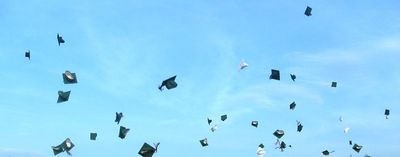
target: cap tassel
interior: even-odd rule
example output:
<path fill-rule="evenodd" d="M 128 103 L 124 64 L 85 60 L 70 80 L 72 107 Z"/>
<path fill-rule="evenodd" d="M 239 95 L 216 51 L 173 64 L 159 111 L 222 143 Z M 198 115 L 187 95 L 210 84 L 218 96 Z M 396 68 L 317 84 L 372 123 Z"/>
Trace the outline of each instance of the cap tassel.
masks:
<path fill-rule="evenodd" d="M 159 144 L 161 143 L 159 142 L 156 144 L 153 143 L 153 144 L 155 147 L 155 152 L 157 152 Z"/>
<path fill-rule="evenodd" d="M 161 85 L 159 85 L 158 88 L 160 91 L 163 91 L 163 86 Z"/>

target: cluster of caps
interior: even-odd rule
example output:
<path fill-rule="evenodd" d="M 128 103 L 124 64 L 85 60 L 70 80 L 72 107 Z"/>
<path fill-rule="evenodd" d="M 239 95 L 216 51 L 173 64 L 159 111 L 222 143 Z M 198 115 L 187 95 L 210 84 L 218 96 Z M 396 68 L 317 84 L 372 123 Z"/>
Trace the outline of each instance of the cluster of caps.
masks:
<path fill-rule="evenodd" d="M 208 146 L 207 138 L 205 138 L 200 140 L 199 140 L 201 145 L 204 146 L 202 147 Z M 227 119 L 227 115 L 226 114 L 221 116 L 221 121 L 225 121 Z M 212 132 L 216 131 L 218 129 L 217 125 L 214 125 L 211 129 Z M 207 118 L 207 122 L 209 126 L 212 122 L 212 119 Z"/>

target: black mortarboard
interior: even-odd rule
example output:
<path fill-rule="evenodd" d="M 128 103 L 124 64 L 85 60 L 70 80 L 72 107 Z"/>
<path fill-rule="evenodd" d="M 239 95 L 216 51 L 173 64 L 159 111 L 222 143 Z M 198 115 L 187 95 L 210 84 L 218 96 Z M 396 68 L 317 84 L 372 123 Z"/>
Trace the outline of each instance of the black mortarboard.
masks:
<path fill-rule="evenodd" d="M 65 73 L 62 74 L 63 78 L 64 84 L 70 84 L 77 83 L 77 81 L 76 74 L 74 73 L 69 72 L 71 71 L 66 70 Z"/>
<path fill-rule="evenodd" d="M 386 116 L 386 118 L 387 120 L 390 113 L 390 110 L 386 109 L 385 108 L 385 113 L 384 113 Z"/>
<path fill-rule="evenodd" d="M 330 152 L 327 150 L 325 150 L 321 153 L 324 155 L 329 155 Z"/>
<path fill-rule="evenodd" d="M 352 140 L 349 140 L 349 145 L 352 145 Z"/>
<path fill-rule="evenodd" d="M 160 90 L 162 90 L 162 87 L 165 86 L 166 86 L 166 87 L 168 90 L 173 88 L 177 87 L 178 84 L 175 82 L 176 75 L 168 79 L 163 81 L 161 85 L 159 87 Z"/>
<path fill-rule="evenodd" d="M 58 32 L 57 34 L 57 38 L 59 46 L 60 46 L 60 43 L 64 43 L 65 42 L 62 38 L 61 35 L 60 37 Z"/>
<path fill-rule="evenodd" d="M 302 131 L 303 127 L 302 123 L 301 125 L 300 123 L 297 127 L 297 131 L 300 132 Z"/>
<path fill-rule="evenodd" d="M 352 149 L 356 151 L 358 154 L 359 152 L 362 148 L 363 147 L 356 144 L 355 143 Z"/>
<path fill-rule="evenodd" d="M 280 74 L 279 70 L 277 70 L 271 69 L 271 74 L 269 78 L 270 79 L 280 80 Z"/>
<path fill-rule="evenodd" d="M 138 154 L 142 156 L 143 157 L 152 157 L 155 152 L 156 149 L 148 144 L 146 143 L 145 142 L 139 151 Z"/>
<path fill-rule="evenodd" d="M 209 126 L 212 121 L 211 119 L 207 118 L 207 119 Z"/>
<path fill-rule="evenodd" d="M 337 87 L 337 82 L 332 82 L 331 87 Z"/>
<path fill-rule="evenodd" d="M 290 109 L 294 110 L 296 106 L 296 103 L 294 102 L 293 101 L 290 105 Z"/>
<path fill-rule="evenodd" d="M 255 127 L 258 127 L 258 121 L 252 121 L 251 125 Z"/>
<path fill-rule="evenodd" d="M 280 139 L 284 134 L 284 131 L 282 130 L 277 130 L 272 134 L 275 136 Z"/>
<path fill-rule="evenodd" d="M 297 75 L 291 74 L 290 75 L 292 80 L 295 82 L 296 76 Z"/>
<path fill-rule="evenodd" d="M 53 151 L 54 155 L 56 155 L 62 152 L 67 151 L 68 154 L 70 154 L 69 152 L 74 146 L 74 145 L 70 140 L 68 137 L 64 142 L 57 146 L 56 147 L 52 146 Z"/>
<path fill-rule="evenodd" d="M 119 136 L 122 140 L 123 139 L 125 138 L 127 134 L 130 130 L 128 127 L 128 129 L 122 126 L 120 126 Z"/>
<path fill-rule="evenodd" d="M 200 140 L 200 142 L 203 147 L 208 146 L 207 138 Z"/>
<path fill-rule="evenodd" d="M 30 61 L 30 50 L 27 51 L 29 52 L 25 52 L 25 57 L 28 57 Z"/>
<path fill-rule="evenodd" d="M 123 113 L 121 111 L 120 113 L 116 112 L 116 116 L 115 123 L 116 121 L 118 125 L 119 124 L 122 117 L 123 117 Z"/>
<path fill-rule="evenodd" d="M 264 148 L 264 145 L 262 143 L 258 146 L 261 148 Z"/>
<path fill-rule="evenodd" d="M 70 94 L 71 91 L 64 92 L 60 91 L 58 91 L 58 96 L 59 94 L 58 98 L 57 103 L 68 101 Z"/>
<path fill-rule="evenodd" d="M 90 140 L 96 140 L 97 134 L 98 133 L 90 133 Z"/>
<path fill-rule="evenodd" d="M 280 149 L 282 150 L 286 148 L 286 143 L 282 141 L 280 145 Z"/>
<path fill-rule="evenodd" d="M 307 16 L 311 16 L 312 14 L 311 15 L 312 8 L 308 6 L 307 7 L 304 14 Z"/>
<path fill-rule="evenodd" d="M 222 115 L 221 118 L 222 121 L 225 121 L 227 119 L 227 115 Z"/>

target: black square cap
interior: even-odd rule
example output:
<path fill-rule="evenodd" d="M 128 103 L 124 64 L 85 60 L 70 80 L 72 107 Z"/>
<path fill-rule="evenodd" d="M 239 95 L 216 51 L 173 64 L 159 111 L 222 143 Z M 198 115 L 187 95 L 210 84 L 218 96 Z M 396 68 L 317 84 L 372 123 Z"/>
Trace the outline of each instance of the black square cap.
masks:
<path fill-rule="evenodd" d="M 302 131 L 303 127 L 302 123 L 301 125 L 300 123 L 297 127 L 297 131 L 300 132 Z"/>
<path fill-rule="evenodd" d="M 211 119 L 207 118 L 207 119 L 209 126 L 212 121 Z"/>
<path fill-rule="evenodd" d="M 29 61 L 30 59 L 30 50 L 27 51 L 29 52 L 25 52 L 25 57 L 28 57 Z"/>
<path fill-rule="evenodd" d="M 90 133 L 90 140 L 96 140 L 97 134 L 98 133 Z"/>
<path fill-rule="evenodd" d="M 275 136 L 280 139 L 284 134 L 284 131 L 282 130 L 277 129 L 273 134 Z"/>
<path fill-rule="evenodd" d="M 123 114 L 121 111 L 120 113 L 116 112 L 116 116 L 115 123 L 116 121 L 118 125 L 119 124 L 121 120 L 122 116 L 123 118 Z"/>
<path fill-rule="evenodd" d="M 66 41 L 64 40 L 63 39 L 60 35 L 59 37 L 59 33 L 57 33 L 57 40 L 60 47 L 60 43 L 64 43 Z"/>
<path fill-rule="evenodd" d="M 138 154 L 142 156 L 143 157 L 152 157 L 155 152 L 156 149 L 148 144 L 146 143 L 145 142 L 139 151 Z"/>
<path fill-rule="evenodd" d="M 74 73 L 69 72 L 71 71 L 66 70 L 65 73 L 62 74 L 63 78 L 64 84 L 70 84 L 77 83 L 77 81 L 76 74 Z"/>
<path fill-rule="evenodd" d="M 280 80 L 280 74 L 279 70 L 271 69 L 271 74 L 269 78 L 270 79 Z"/>
<path fill-rule="evenodd" d="M 286 144 L 283 140 L 280 145 L 280 149 L 282 149 L 282 150 L 286 148 Z"/>
<path fill-rule="evenodd" d="M 293 101 L 290 105 L 290 109 L 293 110 L 295 109 L 296 105 L 295 101 L 294 103 Z"/>
<path fill-rule="evenodd" d="M 329 155 L 331 153 L 327 150 L 325 150 L 321 153 L 324 155 Z"/>
<path fill-rule="evenodd" d="M 357 146 L 356 142 L 352 148 L 354 150 L 358 153 L 359 153 L 359 152 L 362 148 L 362 146 L 358 145 Z"/>
<path fill-rule="evenodd" d="M 337 87 L 337 82 L 332 82 L 331 87 Z"/>
<path fill-rule="evenodd" d="M 296 76 L 297 75 L 291 74 L 290 75 L 292 80 L 295 82 Z"/>
<path fill-rule="evenodd" d="M 200 140 L 200 142 L 203 147 L 208 146 L 207 138 Z"/>
<path fill-rule="evenodd" d="M 258 127 L 258 121 L 252 121 L 251 125 L 255 127 Z"/>
<path fill-rule="evenodd" d="M 384 113 L 387 117 L 390 113 L 390 110 L 386 109 L 385 108 L 385 113 Z"/>
<path fill-rule="evenodd" d="M 308 6 L 307 7 L 304 14 L 307 16 L 311 16 L 312 14 L 311 15 L 312 8 Z"/>
<path fill-rule="evenodd" d="M 224 121 L 227 119 L 227 115 L 226 114 L 221 116 L 221 120 Z"/>
<path fill-rule="evenodd" d="M 122 139 L 124 139 L 129 131 L 130 131 L 130 129 L 122 126 L 120 126 L 119 137 Z"/>
<path fill-rule="evenodd" d="M 349 145 L 352 145 L 352 140 L 349 140 Z"/>
<path fill-rule="evenodd" d="M 74 146 L 74 145 L 68 137 L 64 142 L 57 146 L 56 147 L 52 146 L 53 151 L 54 155 L 56 155 L 62 152 L 67 151 L 68 154 L 70 154 L 69 152 Z"/>
<path fill-rule="evenodd" d="M 264 145 L 262 143 L 258 146 L 261 148 L 264 148 Z"/>
<path fill-rule="evenodd" d="M 68 101 L 71 91 L 64 92 L 62 91 L 58 91 L 58 96 L 59 94 L 58 98 L 57 103 Z"/>
<path fill-rule="evenodd" d="M 178 84 L 175 82 L 176 75 L 168 79 L 163 81 L 161 85 L 159 87 L 160 90 L 162 90 L 162 87 L 165 86 L 167 86 L 165 87 L 169 90 L 173 88 L 177 87 Z"/>

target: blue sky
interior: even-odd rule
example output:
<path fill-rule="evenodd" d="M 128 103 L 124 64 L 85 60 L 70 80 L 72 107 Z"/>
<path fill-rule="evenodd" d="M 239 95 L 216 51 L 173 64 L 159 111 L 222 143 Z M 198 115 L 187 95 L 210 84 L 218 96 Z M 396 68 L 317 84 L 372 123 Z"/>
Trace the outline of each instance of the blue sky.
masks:
<path fill-rule="evenodd" d="M 53 157 L 51 148 L 70 138 L 75 145 L 71 152 L 76 157 L 101 156 L 136 156 L 143 143 L 161 142 L 156 157 L 187 156 L 199 156 L 218 157 L 224 156 L 255 157 L 258 145 L 263 142 L 267 156 L 321 156 L 323 150 L 336 151 L 329 156 L 345 156 L 362 157 L 366 154 L 373 156 L 400 156 L 400 134 L 398 97 L 400 93 L 400 63 L 400 2 L 396 0 L 374 1 L 319 0 L 289 1 L 272 0 L 240 1 L 223 0 L 217 1 L 198 0 L 192 1 L 175 0 L 117 1 L 48 1 L 44 0 L 18 1 L 0 1 L 0 78 L 0 129 L 0 156 L 23 157 Z M 282 152 L 274 148 L 276 139 L 272 134 L 277 128 L 286 131 L 281 140 L 293 146 Z M 156 88 L 164 80 L 176 75 L 177 88 L 161 92 Z M 78 84 L 63 84 L 61 74 L 68 70 L 77 74 Z M 70 101 L 57 104 L 58 90 L 71 91 Z M 118 138 L 119 125 L 132 129 L 124 139 Z M 272 69 L 280 70 L 281 81 L 268 80 Z M 357 154 L 348 143 L 349 139 L 364 147 Z M 124 116 L 118 126 L 114 121 L 116 112 L 123 112 Z M 250 66 L 238 72 L 237 67 L 243 58 Z M 56 38 L 57 32 L 67 41 L 59 47 Z M 312 16 L 306 17 L 303 12 L 307 6 L 313 7 Z M 304 125 L 303 132 L 296 132 L 296 119 Z M 210 146 L 202 147 L 198 141 L 206 137 Z M 90 132 L 96 132 L 98 136 L 96 141 L 89 140 Z M 252 120 L 259 121 L 258 129 L 250 125 Z M 297 109 L 290 111 L 289 106 L 295 100 Z M 387 120 L 384 115 L 385 108 L 392 112 Z M 23 55 L 29 49 L 31 53 L 31 61 Z M 227 113 L 228 119 L 222 123 L 219 117 Z M 290 79 L 290 73 L 297 75 L 296 83 Z M 332 81 L 338 82 L 337 88 L 330 87 Z M 209 129 L 216 124 L 219 129 L 213 132 Z M 213 119 L 212 125 L 207 125 L 207 118 Z M 350 128 L 349 133 L 342 132 L 346 126 Z M 69 156 L 64 152 L 57 156 Z M 338 121 L 341 115 L 344 122 Z"/>

